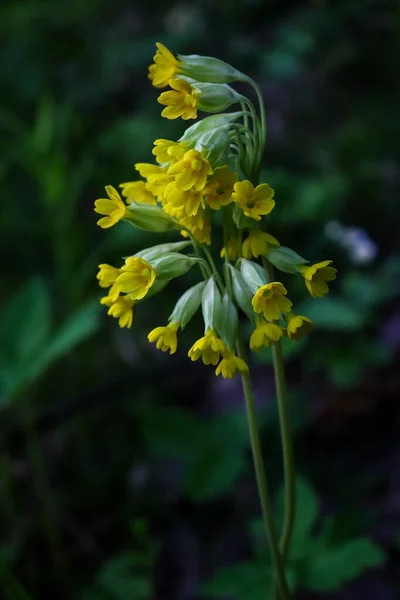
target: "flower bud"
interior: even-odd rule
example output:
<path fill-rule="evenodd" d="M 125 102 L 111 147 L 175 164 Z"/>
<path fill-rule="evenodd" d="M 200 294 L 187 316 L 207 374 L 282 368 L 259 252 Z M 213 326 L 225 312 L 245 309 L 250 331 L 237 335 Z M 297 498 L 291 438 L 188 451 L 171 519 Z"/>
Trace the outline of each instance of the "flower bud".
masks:
<path fill-rule="evenodd" d="M 227 266 L 230 271 L 232 279 L 233 292 L 234 298 L 237 304 L 243 311 L 248 317 L 250 321 L 254 321 L 254 312 L 252 306 L 252 301 L 253 295 L 250 288 L 243 278 L 239 271 L 232 265 L 228 264 Z"/>
<path fill-rule="evenodd" d="M 200 306 L 202 300 L 202 296 L 206 283 L 203 281 L 188 289 L 180 298 L 177 302 L 173 311 L 168 320 L 179 324 L 183 330 L 193 316 L 197 311 Z"/>
<path fill-rule="evenodd" d="M 279 246 L 281 247 L 271 249 L 267 254 L 267 259 L 279 270 L 287 273 L 294 274 L 298 273 L 298 266 L 309 262 L 293 250 L 289 248 L 284 246 Z"/>
<path fill-rule="evenodd" d="M 238 321 L 238 313 L 228 293 L 225 291 L 223 298 L 222 297 L 221 314 L 219 324 L 219 334 L 221 338 L 230 350 L 234 350 L 237 337 Z"/>
<path fill-rule="evenodd" d="M 157 279 L 167 279 L 169 280 L 178 277 L 187 273 L 194 264 L 201 262 L 201 259 L 191 257 L 175 252 L 171 252 L 151 261 L 151 263 L 156 272 Z"/>
<path fill-rule="evenodd" d="M 217 83 L 223 84 L 238 81 L 247 81 L 248 77 L 230 65 L 216 58 L 197 55 L 178 55 L 178 59 L 181 63 L 179 67 L 179 72 L 200 82 Z"/>
<path fill-rule="evenodd" d="M 202 311 L 205 327 L 205 332 L 209 329 L 213 331 L 219 331 L 219 327 L 221 315 L 221 296 L 214 277 L 211 277 L 208 281 L 204 289 L 202 297 Z"/>
<path fill-rule="evenodd" d="M 160 257 L 168 253 L 174 252 L 178 252 L 191 245 L 191 241 L 178 241 L 180 242 L 175 242 L 159 244 L 155 246 L 142 250 L 136 253 L 135 256 L 142 258 L 147 261 L 150 261 Z"/>
<path fill-rule="evenodd" d="M 157 206 L 140 204 L 134 202 L 127 207 L 124 218 L 138 228 L 157 233 L 162 233 L 173 229 L 177 229 L 177 223 L 168 216 L 161 207 Z"/>
<path fill-rule="evenodd" d="M 256 263 L 252 261 L 243 258 L 238 261 L 240 264 L 241 275 L 249 287 L 253 294 L 262 286 L 268 282 L 264 269 Z"/>

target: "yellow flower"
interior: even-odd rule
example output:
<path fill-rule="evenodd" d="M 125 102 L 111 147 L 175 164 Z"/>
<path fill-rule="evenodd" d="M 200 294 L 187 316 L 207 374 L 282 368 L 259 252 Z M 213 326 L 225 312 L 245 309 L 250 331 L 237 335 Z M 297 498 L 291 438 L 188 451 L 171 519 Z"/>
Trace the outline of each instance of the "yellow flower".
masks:
<path fill-rule="evenodd" d="M 334 268 L 329 266 L 333 261 L 327 260 L 308 267 L 303 265 L 298 268 L 305 279 L 305 283 L 308 290 L 312 297 L 320 298 L 329 292 L 329 288 L 325 281 L 331 281 L 336 279 L 337 270 Z"/>
<path fill-rule="evenodd" d="M 243 211 L 246 216 L 258 221 L 261 219 L 261 215 L 266 215 L 270 213 L 275 205 L 275 201 L 273 200 L 274 190 L 267 184 L 260 184 L 255 189 L 250 181 L 247 180 L 238 182 L 234 185 L 234 191 L 232 195 L 232 198 L 235 202 Z"/>
<path fill-rule="evenodd" d="M 142 181 L 134 181 L 132 182 L 121 183 L 119 186 L 122 190 L 122 195 L 129 200 L 129 202 L 134 201 L 138 203 L 149 204 L 156 205 L 156 199 L 153 194 L 148 188 L 146 183 Z"/>
<path fill-rule="evenodd" d="M 109 199 L 99 199 L 95 201 L 95 212 L 102 215 L 106 215 L 97 221 L 97 224 L 102 228 L 109 228 L 115 224 L 125 216 L 126 207 L 118 192 L 114 187 L 109 185 L 105 187 Z"/>
<path fill-rule="evenodd" d="M 289 312 L 293 303 L 286 297 L 287 291 L 281 282 L 271 282 L 260 287 L 256 292 L 252 300 L 253 309 L 257 313 L 263 313 L 266 320 L 270 321 L 279 319 L 281 312 Z"/>
<path fill-rule="evenodd" d="M 157 51 L 153 58 L 154 62 L 149 68 L 148 76 L 154 87 L 161 88 L 166 87 L 168 84 L 170 79 L 174 77 L 177 73 L 181 64 L 169 50 L 162 44 L 158 42 L 156 45 L 157 47 Z"/>
<path fill-rule="evenodd" d="M 232 196 L 233 188 L 238 179 L 238 175 L 230 170 L 228 166 L 224 165 L 224 166 L 215 168 L 213 175 L 209 179 L 203 191 L 204 199 L 205 201 L 212 209 L 217 210 L 233 201 Z"/>
<path fill-rule="evenodd" d="M 206 184 L 207 176 L 214 173 L 208 160 L 204 158 L 198 150 L 190 150 L 184 153 L 183 158 L 168 168 L 168 174 L 175 176 L 175 183 L 177 187 L 183 190 L 188 190 L 192 188 L 198 191 L 202 191 Z"/>
<path fill-rule="evenodd" d="M 286 317 L 287 324 L 287 328 L 285 332 L 287 336 L 290 340 L 300 340 L 305 334 L 309 333 L 312 329 L 312 322 L 308 317 L 291 314 Z"/>
<path fill-rule="evenodd" d="M 250 229 L 249 234 L 245 241 L 243 242 L 242 251 L 243 256 L 247 259 L 251 259 L 253 257 L 257 258 L 260 256 L 264 256 L 270 248 L 275 247 L 281 246 L 277 239 L 273 236 L 258 229 Z"/>
<path fill-rule="evenodd" d="M 211 364 L 216 365 L 220 359 L 220 356 L 224 356 L 227 352 L 227 349 L 223 341 L 217 337 L 216 333 L 212 330 L 208 329 L 205 336 L 196 341 L 189 351 L 188 355 L 192 361 L 196 361 L 201 357 L 204 364 Z"/>
<path fill-rule="evenodd" d="M 222 374 L 223 378 L 233 378 L 238 371 L 241 374 L 248 374 L 249 370 L 248 366 L 245 361 L 241 359 L 234 354 L 230 352 L 219 364 L 216 369 L 215 373 L 218 377 L 218 375 Z"/>
<path fill-rule="evenodd" d="M 119 296 L 115 301 L 109 296 L 107 296 L 102 298 L 100 302 L 105 305 L 109 307 L 108 313 L 107 314 L 114 317 L 119 319 L 119 327 L 125 327 L 130 328 L 132 324 L 133 320 L 133 309 L 134 301 L 130 299 L 125 296 Z"/>
<path fill-rule="evenodd" d="M 107 264 L 99 264 L 99 271 L 97 275 L 99 282 L 100 287 L 105 288 L 111 287 L 108 293 L 108 297 L 115 301 L 118 296 L 120 292 L 119 286 L 116 282 L 117 277 L 120 275 L 121 271 L 117 268 Z"/>
<path fill-rule="evenodd" d="M 197 110 L 196 105 L 199 92 L 187 82 L 182 79 L 170 79 L 169 84 L 172 89 L 173 90 L 164 92 L 158 97 L 158 102 L 166 107 L 160 115 L 168 119 L 175 119 L 180 117 L 184 120 L 195 119 L 197 118 Z"/>
<path fill-rule="evenodd" d="M 151 264 L 139 257 L 130 257 L 125 260 L 125 264 L 121 269 L 122 273 L 118 277 L 116 281 L 120 288 L 121 292 L 128 294 L 130 299 L 135 300 L 139 300 L 145 297 L 148 291 L 154 282 L 156 275 L 155 271 Z"/>
<path fill-rule="evenodd" d="M 147 180 L 146 187 L 152 193 L 153 193 L 161 202 L 164 196 L 164 191 L 167 185 L 171 182 L 173 182 L 173 177 L 168 175 L 167 169 L 150 163 L 135 163 L 135 169 L 139 172 L 141 176 Z"/>
<path fill-rule="evenodd" d="M 233 238 L 229 240 L 226 247 L 226 251 L 228 252 L 225 252 L 225 247 L 222 248 L 220 254 L 221 258 L 225 257 L 225 253 L 227 256 L 228 260 L 233 261 L 237 259 L 239 255 L 239 243 L 237 238 Z"/>
<path fill-rule="evenodd" d="M 283 330 L 279 325 L 261 320 L 257 322 L 256 327 L 250 338 L 250 347 L 253 352 L 257 352 L 263 347 L 269 347 L 273 344 L 277 342 L 281 338 L 283 334 Z"/>
<path fill-rule="evenodd" d="M 167 326 L 162 327 L 158 327 L 152 330 L 148 335 L 148 339 L 150 343 L 156 342 L 156 348 L 164 352 L 169 350 L 171 355 L 175 353 L 177 349 L 177 332 L 179 328 L 179 323 L 170 322 Z"/>
<path fill-rule="evenodd" d="M 211 242 L 211 224 L 207 217 L 205 210 L 201 207 L 200 207 L 195 215 L 189 216 L 177 217 L 180 224 L 187 228 L 191 233 L 196 241 L 201 244 L 205 244 L 209 245 Z M 184 230 L 180 232 L 184 237 L 188 237 L 188 233 Z"/>
<path fill-rule="evenodd" d="M 182 142 L 177 142 L 165 139 L 157 139 L 154 143 L 154 147 L 151 153 L 156 157 L 156 161 L 160 164 L 173 163 L 182 158 L 184 154 L 187 149 L 186 143 Z"/>
<path fill-rule="evenodd" d="M 164 193 L 165 203 L 165 209 L 168 214 L 168 205 L 178 209 L 182 209 L 183 215 L 191 216 L 195 216 L 199 210 L 200 206 L 204 206 L 202 193 L 194 189 L 190 189 L 185 191 L 179 188 L 173 183 L 167 186 Z"/>

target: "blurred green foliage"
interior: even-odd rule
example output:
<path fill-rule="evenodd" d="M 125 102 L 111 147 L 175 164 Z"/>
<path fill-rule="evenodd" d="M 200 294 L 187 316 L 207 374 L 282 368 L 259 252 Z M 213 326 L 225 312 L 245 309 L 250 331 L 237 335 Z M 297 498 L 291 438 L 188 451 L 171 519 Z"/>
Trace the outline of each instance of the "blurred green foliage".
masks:
<path fill-rule="evenodd" d="M 120 257 L 157 242 L 153 236 L 124 225 L 105 232 L 96 228 L 92 202 L 103 194 L 103 186 L 132 179 L 134 162 L 149 160 L 155 137 L 176 138 L 183 132 L 183 123 L 162 121 L 156 95 L 145 75 L 158 39 L 178 53 L 214 54 L 253 76 L 262 86 L 268 113 L 268 139 L 263 176 L 276 190 L 277 205 L 271 216 L 271 230 L 285 246 L 292 243 L 311 262 L 331 257 L 341 273 L 328 298 L 309 304 L 302 280 L 290 292 L 298 309 L 316 322 L 314 335 L 297 344 L 285 344 L 297 463 L 309 482 L 299 480 L 300 507 L 290 565 L 292 585 L 310 590 L 337 590 L 369 569 L 384 564 L 391 589 L 400 583 L 390 564 L 399 562 L 397 522 L 390 523 L 394 538 L 378 546 L 369 537 L 379 516 L 369 519 L 369 503 L 379 489 L 390 489 L 381 466 L 398 446 L 398 436 L 390 427 L 399 413 L 376 418 L 377 406 L 398 392 L 398 315 L 400 262 L 397 197 L 400 189 L 398 158 L 400 89 L 395 84 L 400 65 L 400 15 L 398 1 L 286 2 L 255 0 L 191 3 L 167 2 L 16 0 L 1 9 L 0 112 L 1 247 L 3 259 L 0 330 L 0 409 L 2 413 L 0 486 L 3 539 L 0 554 L 0 586 L 8 600 L 31 600 L 48 596 L 89 600 L 195 599 L 204 580 L 209 597 L 258 598 L 269 579 L 257 516 L 258 510 L 239 384 L 223 387 L 210 372 L 189 364 L 184 354 L 200 331 L 196 320 L 182 335 L 181 356 L 160 357 L 146 343 L 146 332 L 163 323 L 192 276 L 174 282 L 162 295 L 139 307 L 133 331 L 121 331 L 100 306 L 95 276 L 98 262 L 117 263 Z M 270 354 L 266 350 L 252 359 L 260 403 L 268 471 L 276 491 L 281 484 L 277 415 L 270 388 Z M 343 243 L 347 227 L 363 228 L 378 252 L 365 262 L 353 258 L 361 242 Z M 332 237 L 324 227 L 330 221 L 341 222 L 342 238 Z M 367 417 L 372 438 L 356 437 L 363 424 L 358 412 Z M 355 507 L 361 516 L 359 529 L 346 517 Z M 347 415 L 353 416 L 351 441 L 346 446 Z M 319 507 L 328 497 L 329 516 L 319 519 Z M 188 531 L 191 551 L 183 551 L 181 531 Z M 328 432 L 337 425 L 332 452 Z M 229 549 L 233 527 L 236 552 Z M 212 246 L 217 257 L 220 243 L 217 239 Z M 362 456 L 354 469 L 353 456 Z"/>

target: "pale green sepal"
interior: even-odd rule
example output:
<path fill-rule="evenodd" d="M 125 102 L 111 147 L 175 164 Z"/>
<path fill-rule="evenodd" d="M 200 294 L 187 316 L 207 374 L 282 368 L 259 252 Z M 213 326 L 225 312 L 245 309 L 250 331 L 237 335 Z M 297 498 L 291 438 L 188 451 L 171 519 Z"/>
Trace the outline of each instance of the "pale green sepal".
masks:
<path fill-rule="evenodd" d="M 279 270 L 287 273 L 294 274 L 298 273 L 298 266 L 309 262 L 294 251 L 290 248 L 283 246 L 279 246 L 281 247 L 271 249 L 266 255 L 267 259 Z"/>
<path fill-rule="evenodd" d="M 157 233 L 163 233 L 175 229 L 179 229 L 177 222 L 170 218 L 160 206 L 140 204 L 133 202 L 127 208 L 125 212 L 124 220 L 126 220 L 138 228 Z"/>
<path fill-rule="evenodd" d="M 218 331 L 221 338 L 231 351 L 234 351 L 237 337 L 238 321 L 238 313 L 227 291 L 225 291 L 222 300 L 221 314 Z"/>
<path fill-rule="evenodd" d="M 227 63 L 216 58 L 197 55 L 178 55 L 178 60 L 183 63 L 179 68 L 180 73 L 201 82 L 216 83 L 230 83 L 236 81 L 247 81 L 248 77 Z"/>
<path fill-rule="evenodd" d="M 159 279 L 167 279 L 169 280 L 178 277 L 187 273 L 194 264 L 201 263 L 201 259 L 194 257 L 190 257 L 180 253 L 172 252 L 150 261 L 156 272 L 156 277 Z"/>
<path fill-rule="evenodd" d="M 245 281 L 242 276 L 240 272 L 232 265 L 228 264 L 232 279 L 233 295 L 235 300 L 237 304 L 243 311 L 253 323 L 255 314 L 253 310 L 252 303 L 253 295 L 250 288 Z"/>
<path fill-rule="evenodd" d="M 191 241 L 180 241 L 178 242 L 164 243 L 139 251 L 134 255 L 148 261 L 153 260 L 167 253 L 178 252 L 191 245 Z"/>
<path fill-rule="evenodd" d="M 242 258 L 237 261 L 237 265 L 241 268 L 240 269 L 242 276 L 249 287 L 253 294 L 258 290 L 258 288 L 268 283 L 267 277 L 265 272 L 263 268 L 258 264 L 252 261 Z"/>
<path fill-rule="evenodd" d="M 217 331 L 220 320 L 221 312 L 221 295 L 214 277 L 211 277 L 208 281 L 203 291 L 202 298 L 202 311 L 205 328 L 205 332 L 209 329 Z"/>
<path fill-rule="evenodd" d="M 197 311 L 201 305 L 203 293 L 206 283 L 203 281 L 188 289 L 179 299 L 176 304 L 174 309 L 169 318 L 169 321 L 181 324 L 180 325 L 181 329 L 184 329 L 193 316 Z"/>

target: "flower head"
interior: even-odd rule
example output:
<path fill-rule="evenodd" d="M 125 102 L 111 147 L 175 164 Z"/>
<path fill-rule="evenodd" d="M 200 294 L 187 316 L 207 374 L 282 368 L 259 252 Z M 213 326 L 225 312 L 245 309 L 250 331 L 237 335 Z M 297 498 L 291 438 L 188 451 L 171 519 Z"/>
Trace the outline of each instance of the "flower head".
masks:
<path fill-rule="evenodd" d="M 175 179 L 167 174 L 167 168 L 149 163 L 135 163 L 135 168 L 146 181 L 146 188 L 152 193 L 161 201 L 163 200 L 165 188 L 170 183 Z"/>
<path fill-rule="evenodd" d="M 95 201 L 95 212 L 101 215 L 106 215 L 96 222 L 102 228 L 109 228 L 115 224 L 125 216 L 126 207 L 117 190 L 112 186 L 109 185 L 105 187 L 109 199 L 99 199 Z"/>
<path fill-rule="evenodd" d="M 281 312 L 285 313 L 290 311 L 292 304 L 292 302 L 286 297 L 287 291 L 281 282 L 271 282 L 260 287 L 256 292 L 252 300 L 253 309 L 257 313 L 263 313 L 266 320 L 270 321 L 279 319 Z"/>
<path fill-rule="evenodd" d="M 169 84 L 172 90 L 161 93 L 157 101 L 165 107 L 160 115 L 168 119 L 175 119 L 180 117 L 184 120 L 195 119 L 197 118 L 197 108 L 196 108 L 199 92 L 186 81 L 182 79 L 170 79 Z"/>
<path fill-rule="evenodd" d="M 230 352 L 222 360 L 217 367 L 215 372 L 217 376 L 221 374 L 225 378 L 233 378 L 236 374 L 238 372 L 243 375 L 249 372 L 248 366 L 245 361 L 238 357 L 234 354 Z"/>
<path fill-rule="evenodd" d="M 312 297 L 322 298 L 330 290 L 325 282 L 335 280 L 337 271 L 335 268 L 329 266 L 333 261 L 327 260 L 308 267 L 303 265 L 299 267 L 300 271 L 304 278 L 306 286 Z"/>
<path fill-rule="evenodd" d="M 125 296 L 119 296 L 116 300 L 110 297 L 111 296 L 107 296 L 102 298 L 100 302 L 105 305 L 109 307 L 108 313 L 107 314 L 114 317 L 119 319 L 119 327 L 125 327 L 130 328 L 132 324 L 133 320 L 133 311 L 134 301 Z"/>
<path fill-rule="evenodd" d="M 164 352 L 169 350 L 171 355 L 175 353 L 177 349 L 177 332 L 179 327 L 179 323 L 170 322 L 167 326 L 162 327 L 158 327 L 152 330 L 148 335 L 148 341 L 151 343 L 156 343 L 156 348 Z"/>
<path fill-rule="evenodd" d="M 286 318 L 287 324 L 287 328 L 285 332 L 287 336 L 290 340 L 300 340 L 305 334 L 309 333 L 312 329 L 312 322 L 309 318 L 291 313 Z"/>
<path fill-rule="evenodd" d="M 279 247 L 280 245 L 277 239 L 273 236 L 258 229 L 250 229 L 249 234 L 242 246 L 242 254 L 246 259 L 257 258 L 260 256 L 264 256 L 270 248 L 275 247 Z"/>
<path fill-rule="evenodd" d="M 165 139 L 157 139 L 154 143 L 154 147 L 151 153 L 156 157 L 156 161 L 160 164 L 171 164 L 182 158 L 187 149 L 185 142 L 177 142 Z"/>
<path fill-rule="evenodd" d="M 175 183 L 177 187 L 183 190 L 188 190 L 192 188 L 198 191 L 202 191 L 206 184 L 207 176 L 214 173 L 208 160 L 202 156 L 202 154 L 196 150 L 189 150 L 184 154 L 183 158 L 168 168 L 168 175 L 173 175 L 175 178 Z"/>
<path fill-rule="evenodd" d="M 204 364 L 211 364 L 216 365 L 220 359 L 220 356 L 224 356 L 228 351 L 224 343 L 212 329 L 208 329 L 205 336 L 196 341 L 189 351 L 188 355 L 192 361 L 196 361 L 201 357 Z"/>
<path fill-rule="evenodd" d="M 133 181 L 131 182 L 121 183 L 119 187 L 122 189 L 122 194 L 127 200 L 131 202 L 133 201 L 139 203 L 156 205 L 156 199 L 153 194 L 149 189 L 147 184 L 142 181 Z"/>
<path fill-rule="evenodd" d="M 133 257 L 126 258 L 125 264 L 121 269 L 122 273 L 118 277 L 116 281 L 119 286 L 121 291 L 128 294 L 130 299 L 135 300 L 139 300 L 145 297 L 148 291 L 154 282 L 156 275 L 155 271 L 151 264 L 139 257 Z"/>
<path fill-rule="evenodd" d="M 260 184 L 255 189 L 253 185 L 250 181 L 247 180 L 235 183 L 232 198 L 235 202 L 243 211 L 246 216 L 258 221 L 261 219 L 261 215 L 266 215 L 271 212 L 275 205 L 275 201 L 273 200 L 274 190 L 267 184 Z"/>
<path fill-rule="evenodd" d="M 232 202 L 232 194 L 234 185 L 238 179 L 238 175 L 230 170 L 228 166 L 224 165 L 224 166 L 215 168 L 213 175 L 209 179 L 203 191 L 204 199 L 205 201 L 212 209 L 217 210 L 226 205 Z"/>
<path fill-rule="evenodd" d="M 156 45 L 157 47 L 157 51 L 153 58 L 154 62 L 149 68 L 148 76 L 154 87 L 161 88 L 166 87 L 168 84 L 170 79 L 174 77 L 177 73 L 181 64 L 169 50 L 162 44 L 158 42 Z"/>
<path fill-rule="evenodd" d="M 273 344 L 277 342 L 282 337 L 283 333 L 282 328 L 278 325 L 273 323 L 269 323 L 263 320 L 259 320 L 256 325 L 256 328 L 252 334 L 250 340 L 250 347 L 253 352 L 257 352 L 263 347 L 269 347 Z"/>
<path fill-rule="evenodd" d="M 239 242 L 237 238 L 232 238 L 228 240 L 227 246 L 222 248 L 220 254 L 221 258 L 225 257 L 225 255 L 227 256 L 228 260 L 233 261 L 237 259 L 239 255 Z"/>
<path fill-rule="evenodd" d="M 121 271 L 117 268 L 107 264 L 99 264 L 99 271 L 97 275 L 99 282 L 100 287 L 105 288 L 111 287 L 108 293 L 108 297 L 115 301 L 118 296 L 120 292 L 119 286 L 116 282 L 117 277 L 120 275 Z"/>

